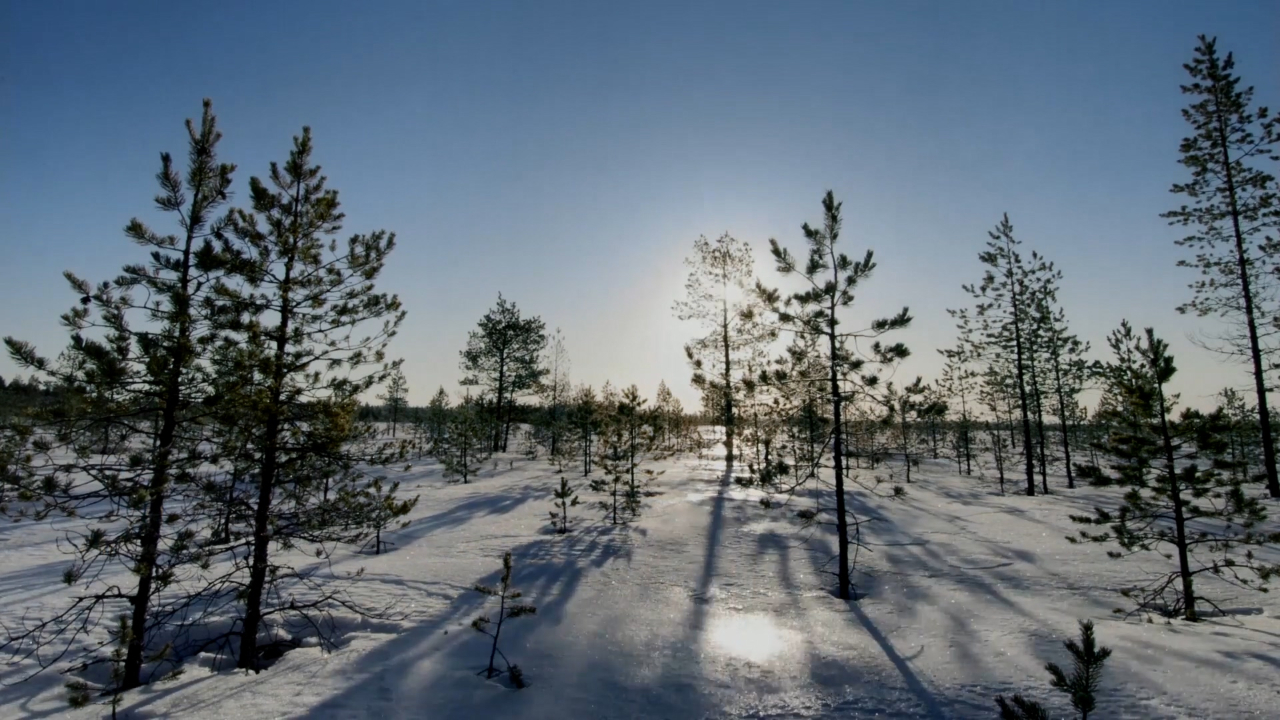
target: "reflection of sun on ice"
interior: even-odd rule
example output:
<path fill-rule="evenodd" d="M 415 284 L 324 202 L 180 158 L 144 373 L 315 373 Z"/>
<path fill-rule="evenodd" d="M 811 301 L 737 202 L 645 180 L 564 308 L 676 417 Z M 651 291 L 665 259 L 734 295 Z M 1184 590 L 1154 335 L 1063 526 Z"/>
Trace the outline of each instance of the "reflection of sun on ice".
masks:
<path fill-rule="evenodd" d="M 737 615 L 720 615 L 712 621 L 708 636 L 711 644 L 716 650 L 735 657 L 752 662 L 764 662 L 784 651 L 788 643 L 783 631 L 766 615 L 758 614 Z"/>

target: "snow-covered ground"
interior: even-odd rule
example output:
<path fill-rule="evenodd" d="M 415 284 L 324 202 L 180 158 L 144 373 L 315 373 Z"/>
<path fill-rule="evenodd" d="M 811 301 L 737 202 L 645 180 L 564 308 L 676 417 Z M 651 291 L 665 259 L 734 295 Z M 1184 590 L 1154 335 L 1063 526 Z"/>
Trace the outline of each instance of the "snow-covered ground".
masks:
<path fill-rule="evenodd" d="M 1146 561 L 1109 561 L 1102 545 L 1069 545 L 1063 537 L 1076 531 L 1066 516 L 1086 509 L 1105 492 L 1086 488 L 1045 497 L 999 496 L 992 482 L 957 476 L 946 463 L 926 463 L 902 499 L 859 494 L 869 548 L 858 555 L 860 602 L 846 604 L 832 596 L 823 564 L 830 555 L 830 537 L 803 529 L 793 506 L 764 509 L 759 492 L 724 483 L 722 464 L 713 457 L 668 459 L 639 520 L 627 526 L 607 526 L 589 504 L 577 507 L 574 532 L 564 537 L 549 533 L 547 516 L 559 474 L 545 462 L 510 457 L 493 462 L 471 485 L 447 485 L 435 463 L 423 461 L 401 475 L 403 493 L 422 495 L 409 526 L 390 535 L 396 546 L 384 556 L 347 555 L 339 569 L 366 568 L 357 593 L 372 604 L 398 599 L 409 618 L 402 623 L 356 623 L 332 654 L 309 646 L 291 652 L 259 676 L 194 667 L 179 678 L 126 694 L 121 717 L 136 718 L 790 718 L 993 718 L 995 694 L 1028 693 L 1067 717 L 1066 698 L 1048 688 L 1045 661 L 1068 662 L 1060 642 L 1076 634 L 1076 619 L 1093 618 L 1100 641 L 1114 649 L 1100 695 L 1099 718 L 1205 718 L 1278 717 L 1280 705 L 1280 605 L 1271 594 L 1227 592 L 1232 612 L 1197 624 L 1119 618 L 1110 611 L 1126 602 L 1116 592 Z M 55 548 L 56 525 L 0 526 L 0 619 L 11 623 L 32 606 L 59 607 L 68 592 L 58 580 L 67 559 Z M 522 692 L 476 675 L 487 660 L 487 639 L 467 627 L 487 604 L 471 585 L 496 582 L 504 550 L 516 558 L 515 585 L 539 611 L 503 627 L 503 648 L 532 684 Z M 0 688 L 0 717 L 103 717 L 104 706 L 69 711 L 58 675 Z"/>

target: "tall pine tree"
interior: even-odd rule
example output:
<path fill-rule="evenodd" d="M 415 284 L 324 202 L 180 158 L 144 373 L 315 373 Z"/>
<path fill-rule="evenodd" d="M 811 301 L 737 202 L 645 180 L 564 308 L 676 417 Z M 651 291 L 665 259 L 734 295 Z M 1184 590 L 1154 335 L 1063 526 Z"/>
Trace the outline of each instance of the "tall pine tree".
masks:
<path fill-rule="evenodd" d="M 1201 277 L 1192 283 L 1193 299 L 1178 308 L 1180 312 L 1224 318 L 1238 330 L 1216 344 L 1218 349 L 1250 363 L 1260 428 L 1267 488 L 1272 497 L 1280 497 L 1280 485 L 1268 399 L 1263 334 L 1276 329 L 1271 324 L 1278 310 L 1274 293 L 1269 291 L 1279 251 L 1273 234 L 1280 226 L 1280 195 L 1275 177 L 1263 168 L 1276 160 L 1274 148 L 1280 141 L 1280 119 L 1271 116 L 1267 107 L 1251 107 L 1254 88 L 1240 86 L 1232 53 L 1220 57 L 1215 39 L 1200 36 L 1193 61 L 1184 65 L 1192 81 L 1180 88 L 1195 101 L 1181 112 L 1195 132 L 1181 141 L 1179 162 L 1191 171 L 1191 179 L 1170 189 L 1190 202 L 1162 215 L 1173 224 L 1191 228 L 1191 233 L 1177 242 L 1195 252 L 1195 258 L 1178 262 L 1180 266 L 1198 269 Z"/>
<path fill-rule="evenodd" d="M 887 333 L 908 327 L 912 318 L 906 308 L 892 317 L 877 319 L 861 327 L 841 326 L 849 320 L 842 317 L 855 303 L 857 289 L 877 268 L 870 250 L 857 262 L 837 249 L 842 225 L 841 205 L 828 190 L 822 201 L 824 219 L 818 228 L 806 223 L 801 227 L 809 249 L 804 265 L 772 238 L 769 243 L 779 274 L 802 279 L 804 288 L 786 295 L 758 284 L 757 291 L 783 327 L 795 336 L 817 340 L 812 346 L 820 355 L 825 377 L 808 379 L 823 387 L 830 423 L 833 475 L 834 504 L 833 508 L 837 547 L 837 595 L 842 599 L 852 599 L 849 518 L 846 495 L 845 421 L 847 404 L 854 389 L 865 390 L 878 385 L 878 379 L 873 366 L 893 364 L 910 354 L 904 344 L 883 345 L 877 338 Z M 867 356 L 859 352 L 860 342 L 869 343 Z"/>

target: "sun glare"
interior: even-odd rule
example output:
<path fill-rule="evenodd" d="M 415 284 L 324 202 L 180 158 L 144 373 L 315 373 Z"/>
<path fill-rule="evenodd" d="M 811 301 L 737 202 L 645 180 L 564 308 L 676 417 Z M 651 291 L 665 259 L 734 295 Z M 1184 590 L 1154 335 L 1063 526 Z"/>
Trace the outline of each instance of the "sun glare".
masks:
<path fill-rule="evenodd" d="M 752 662 L 765 662 L 784 651 L 787 645 L 787 641 L 782 630 L 767 616 L 760 614 L 739 615 L 734 614 L 717 617 L 712 623 L 709 635 L 711 645 L 718 651 L 728 655 Z"/>

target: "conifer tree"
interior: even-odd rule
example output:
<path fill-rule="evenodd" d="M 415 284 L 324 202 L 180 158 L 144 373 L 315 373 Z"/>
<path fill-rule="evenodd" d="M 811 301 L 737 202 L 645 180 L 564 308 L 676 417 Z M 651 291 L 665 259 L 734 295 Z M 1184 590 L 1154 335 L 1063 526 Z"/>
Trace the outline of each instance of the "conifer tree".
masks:
<path fill-rule="evenodd" d="M 429 401 L 423 421 L 424 439 L 424 445 L 431 454 L 436 454 L 440 444 L 446 438 L 450 414 L 450 400 L 448 394 L 441 385 Z"/>
<path fill-rule="evenodd" d="M 271 608 L 267 603 L 276 583 L 292 581 L 314 586 L 318 576 L 299 573 L 272 556 L 304 539 L 311 545 L 359 541 L 368 525 L 352 524 L 352 518 L 366 517 L 365 469 L 403 458 L 402 445 L 376 441 L 373 425 L 355 421 L 361 395 L 386 381 L 393 367 L 385 362 L 385 349 L 405 316 L 397 297 L 376 291 L 375 283 L 395 245 L 395 235 L 382 231 L 353 235 L 342 245 L 335 237 L 343 225 L 337 191 L 329 188 L 319 166 L 311 165 L 312 144 L 310 128 L 304 127 L 284 164 L 271 163 L 268 180 L 250 179 L 251 208 L 235 210 L 227 233 L 229 250 L 236 254 L 234 281 L 221 284 L 217 292 L 231 310 L 222 315 L 222 372 L 241 377 L 249 384 L 227 401 L 235 404 L 238 425 L 250 430 L 250 450 L 256 461 L 255 486 L 247 499 L 246 532 L 233 550 L 237 559 L 247 555 L 247 577 L 243 584 L 244 611 L 239 630 L 238 668 L 260 670 L 259 636 L 268 613 L 281 616 L 305 614 L 336 600 L 333 594 L 315 586 L 316 601 Z"/>
<path fill-rule="evenodd" d="M 1264 347 L 1264 338 L 1277 330 L 1270 322 L 1279 315 L 1272 271 L 1279 255 L 1275 233 L 1280 227 L 1280 187 L 1265 167 L 1276 160 L 1275 147 L 1280 141 L 1280 117 L 1272 116 L 1266 106 L 1252 107 L 1254 87 L 1241 87 L 1232 52 L 1221 58 L 1215 39 L 1201 35 L 1192 62 L 1183 65 L 1192 80 L 1180 89 L 1194 101 L 1181 112 L 1195 132 L 1181 141 L 1179 162 L 1192 173 L 1189 181 L 1172 185 L 1171 192 L 1184 196 L 1190 202 L 1163 214 L 1171 223 L 1192 229 L 1178 244 L 1195 251 L 1195 258 L 1178 262 L 1180 266 L 1198 269 L 1201 277 L 1190 284 L 1194 298 L 1178 308 L 1180 312 L 1223 318 L 1235 328 L 1230 335 L 1217 339 L 1216 349 L 1250 363 L 1261 436 L 1267 487 L 1271 497 L 1280 497 L 1280 487 L 1268 397 L 1266 355 L 1276 349 Z"/>
<path fill-rule="evenodd" d="M 903 459 L 906 482 L 911 483 L 911 467 L 916 462 L 914 452 L 919 443 L 919 439 L 917 430 L 922 414 L 927 408 L 924 398 L 926 388 L 921 377 L 917 377 L 913 382 L 898 389 L 890 381 L 885 388 L 884 402 L 888 409 L 888 419 L 893 423 L 898 447 Z"/>
<path fill-rule="evenodd" d="M 444 476 L 454 482 L 468 483 L 490 457 L 493 439 L 492 423 L 487 421 L 477 402 L 468 396 L 464 401 L 451 411 L 443 440 L 437 444 L 436 455 L 444 467 Z"/>
<path fill-rule="evenodd" d="M 600 410 L 599 401 L 592 387 L 584 385 L 578 387 L 574 392 L 570 419 L 583 464 L 583 477 L 589 476 L 592 471 L 592 463 L 595 453 L 594 445 L 598 429 Z"/>
<path fill-rule="evenodd" d="M 1104 450 L 1115 459 L 1110 474 L 1094 465 L 1079 468 L 1079 475 L 1098 484 L 1116 484 L 1126 490 L 1115 513 L 1098 506 L 1092 515 L 1071 515 L 1074 522 L 1107 528 L 1098 534 L 1083 530 L 1071 542 L 1117 543 L 1122 551 L 1108 551 L 1116 559 L 1140 552 L 1156 552 L 1175 560 L 1177 567 L 1123 593 L 1136 602 L 1138 610 L 1153 610 L 1192 621 L 1199 619 L 1198 601 L 1213 603 L 1195 590 L 1195 577 L 1207 573 L 1241 587 L 1265 588 L 1265 582 L 1280 569 L 1254 555 L 1251 548 L 1280 541 L 1280 533 L 1259 530 L 1266 516 L 1264 506 L 1220 470 L 1225 452 L 1227 428 L 1221 410 L 1206 414 L 1189 409 L 1174 417 L 1177 396 L 1168 395 L 1165 388 L 1177 370 L 1165 344 L 1149 327 L 1140 338 L 1126 321 L 1107 340 L 1116 358 L 1104 368 L 1104 379 L 1112 401 L 1107 412 L 1111 433 Z"/>
<path fill-rule="evenodd" d="M 664 381 L 660 381 L 659 385 L 655 393 L 654 404 L 654 416 L 655 428 L 659 435 L 660 445 L 667 448 L 673 448 L 679 443 L 684 431 L 684 411 L 681 403 Z"/>
<path fill-rule="evenodd" d="M 535 391 L 548 371 L 540 360 L 548 341 L 544 323 L 538 316 L 523 318 L 515 303 L 506 301 L 499 293 L 497 304 L 480 319 L 478 329 L 469 333 L 467 347 L 461 353 L 461 367 L 466 376 L 461 384 L 482 386 L 493 403 L 493 437 L 491 451 L 506 452 L 517 397 Z"/>
<path fill-rule="evenodd" d="M 375 555 L 381 554 L 384 548 L 392 544 L 382 539 L 383 533 L 389 529 L 402 528 L 406 527 L 409 521 L 402 519 L 418 504 L 418 495 L 404 500 L 396 496 L 400 484 L 397 480 L 388 485 L 384 485 L 385 477 L 374 477 L 363 490 L 365 497 L 359 505 L 366 514 L 364 525 L 372 531 L 372 543 Z"/>
<path fill-rule="evenodd" d="M 685 346 L 686 355 L 693 370 L 692 383 L 715 400 L 725 431 L 726 464 L 731 466 L 734 456 L 734 441 L 738 419 L 736 409 L 740 399 L 743 378 L 742 365 L 746 359 L 760 355 L 766 345 L 776 334 L 762 322 L 762 309 L 750 288 L 754 278 L 753 257 L 749 246 L 726 233 L 711 242 L 704 235 L 694 242 L 694 254 L 684 262 L 690 270 L 686 283 L 686 297 L 673 306 L 678 319 L 699 322 L 706 334 Z"/>
<path fill-rule="evenodd" d="M 476 583 L 473 590 L 489 597 L 498 597 L 500 601 L 496 622 L 487 615 L 480 616 L 472 622 L 472 628 L 492 638 L 491 650 L 487 667 L 480 672 L 487 678 L 497 677 L 505 672 L 518 689 L 524 688 L 526 684 L 518 666 L 511 663 L 499 647 L 500 636 L 504 624 L 507 620 L 536 614 L 536 607 L 530 604 L 514 602 L 522 598 L 522 593 L 511 588 L 511 576 L 513 569 L 512 553 L 506 552 L 503 558 L 503 571 L 498 589 Z M 497 669 L 494 664 L 497 656 L 501 656 L 503 663 L 507 666 L 505 671 Z"/>
<path fill-rule="evenodd" d="M 1064 645 L 1073 658 L 1072 674 L 1068 677 L 1059 665 L 1049 662 L 1044 667 L 1051 677 L 1050 686 L 1067 694 L 1080 720 L 1087 720 L 1096 707 L 1096 697 L 1105 663 L 1111 654 L 1111 648 L 1097 646 L 1092 620 L 1079 621 L 1081 637 L 1079 642 L 1073 639 L 1064 640 Z M 996 701 L 1001 713 L 1001 720 L 1049 720 L 1049 714 L 1039 703 L 1016 694 L 1008 701 L 998 695 Z"/>
<path fill-rule="evenodd" d="M 1229 460 L 1233 477 L 1241 482 L 1250 482 L 1253 478 L 1252 470 L 1263 466 L 1260 457 L 1261 443 L 1258 437 L 1258 428 L 1256 410 L 1248 404 L 1244 397 L 1233 388 L 1224 388 L 1218 395 L 1219 406 L 1228 425 Z"/>
<path fill-rule="evenodd" d="M 1089 345 L 1070 332 L 1064 310 L 1058 303 L 1057 296 L 1062 273 L 1055 269 L 1052 263 L 1042 263 L 1039 268 L 1034 297 L 1036 307 L 1035 322 L 1039 347 L 1044 357 L 1044 367 L 1047 380 L 1046 384 L 1056 403 L 1055 410 L 1061 432 L 1063 457 L 1069 489 L 1075 487 L 1071 456 L 1071 423 L 1077 406 L 1077 398 L 1083 389 L 1089 373 L 1089 365 L 1084 356 L 1089 350 Z"/>
<path fill-rule="evenodd" d="M 569 520 L 569 508 L 578 506 L 580 502 L 575 489 L 568 482 L 562 475 L 559 488 L 553 491 L 555 509 L 549 513 L 553 526 L 560 535 L 568 532 Z"/>
<path fill-rule="evenodd" d="M 161 235 L 136 218 L 125 227 L 126 236 L 149 251 L 148 262 L 127 265 L 115 280 L 94 286 L 68 272 L 64 274 L 80 302 L 61 318 L 71 335 L 70 345 L 55 363 L 45 359 L 28 343 L 5 337 L 9 353 L 17 364 L 48 376 L 64 391 L 65 406 L 55 415 L 45 414 L 37 420 L 54 431 L 36 437 L 41 470 L 22 485 L 38 519 L 55 514 L 84 517 L 86 528 L 70 541 L 75 560 L 64 577 L 67 583 L 92 582 L 70 608 L 10 639 L 31 652 L 57 641 L 67 644 L 52 657 L 62 658 L 79 637 L 124 603 L 129 630 L 118 687 L 126 691 L 142 684 L 144 664 L 156 653 L 151 641 L 172 613 L 160 610 L 161 595 L 184 580 L 184 572 L 206 559 L 195 541 L 200 531 L 187 493 L 199 468 L 210 460 L 202 443 L 211 396 L 201 354 L 211 336 L 207 319 L 211 283 L 221 270 L 224 259 L 213 239 L 226 223 L 217 213 L 227 201 L 234 165 L 218 162 L 216 150 L 221 137 L 208 99 L 198 124 L 188 119 L 188 164 L 184 175 L 168 153 L 162 153 L 156 208 L 173 216 L 178 232 Z M 117 563 L 131 572 L 127 586 L 95 581 Z M 103 428 L 113 440 L 102 443 Z"/>
<path fill-rule="evenodd" d="M 591 486 L 594 491 L 608 493 L 609 499 L 599 504 L 610 516 L 613 525 L 638 516 L 641 504 L 642 484 L 646 486 L 662 473 L 643 467 L 644 463 L 661 458 L 659 443 L 651 422 L 651 414 L 646 407 L 647 399 L 641 397 L 636 386 L 631 384 L 612 402 L 603 406 L 603 415 L 597 448 L 597 462 L 606 477 L 592 482 Z"/>
<path fill-rule="evenodd" d="M 958 413 L 955 422 L 953 438 L 957 471 L 966 475 L 972 475 L 974 437 L 974 419 L 978 374 L 972 365 L 968 350 L 964 344 L 959 344 L 956 348 L 938 350 L 947 360 L 937 387 L 942 397 L 949 400 L 949 407 Z"/>
<path fill-rule="evenodd" d="M 1027 496 L 1035 496 L 1035 458 L 1032 434 L 1035 393 L 1031 379 L 1033 368 L 1033 349 L 1030 336 L 1034 309 L 1028 278 L 1033 270 L 1018 249 L 1020 242 L 1014 237 L 1012 225 L 1006 213 L 989 237 L 986 250 L 978 254 L 980 261 L 988 267 L 980 284 L 963 286 L 964 290 L 974 297 L 976 305 L 971 309 L 948 310 L 959 322 L 962 341 L 973 347 L 975 356 L 984 360 L 991 369 L 1008 367 L 1013 378 L 1022 432 L 1021 444 L 1024 452 Z"/>
<path fill-rule="evenodd" d="M 853 388 L 866 392 L 878 385 L 879 377 L 871 371 L 875 365 L 891 365 L 910 354 L 903 344 L 884 345 L 875 338 L 910 325 L 911 317 L 906 307 L 895 316 L 875 320 L 860 329 L 843 329 L 841 314 L 855 304 L 855 289 L 873 273 L 876 266 L 869 250 L 861 260 L 855 261 L 836 249 L 842 225 L 841 207 L 829 190 L 822 201 L 824 215 L 822 226 L 815 228 L 806 223 L 801 227 L 808 246 L 808 258 L 803 266 L 773 238 L 769 245 L 779 274 L 802 278 L 806 287 L 785 297 L 777 290 L 757 284 L 757 291 L 783 327 L 792 334 L 818 340 L 811 347 L 818 349 L 826 377 L 810 379 L 825 387 L 825 400 L 829 408 L 833 470 L 834 507 L 837 547 L 837 594 L 842 599 L 852 599 L 849 520 L 846 501 L 845 428 L 846 405 Z M 869 357 L 858 353 L 858 341 L 870 341 Z"/>
<path fill-rule="evenodd" d="M 565 453 L 563 440 L 567 430 L 568 420 L 568 409 L 572 388 L 569 375 L 570 364 L 567 351 L 561 331 L 557 328 L 549 339 L 545 354 L 542 360 L 545 376 L 540 382 L 539 391 L 543 404 L 541 418 L 540 434 L 550 456 L 557 461 L 562 461 Z"/>
<path fill-rule="evenodd" d="M 386 382 L 386 390 L 384 394 L 379 395 L 379 399 L 383 400 L 390 415 L 391 425 L 391 437 L 395 438 L 397 434 L 397 427 L 401 416 L 408 407 L 408 386 L 407 381 L 399 364 L 396 364 L 390 373 Z"/>

